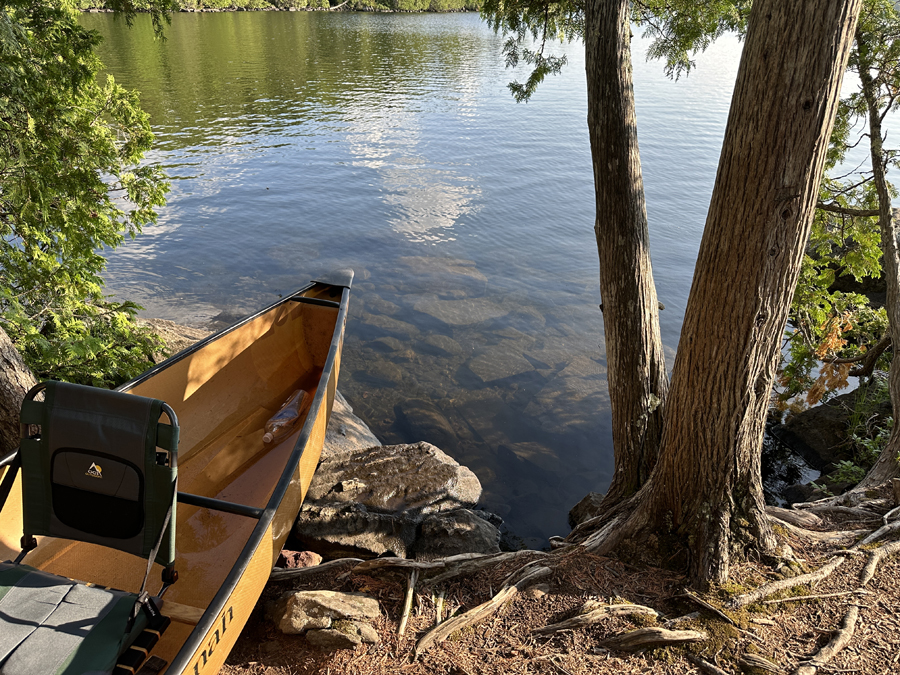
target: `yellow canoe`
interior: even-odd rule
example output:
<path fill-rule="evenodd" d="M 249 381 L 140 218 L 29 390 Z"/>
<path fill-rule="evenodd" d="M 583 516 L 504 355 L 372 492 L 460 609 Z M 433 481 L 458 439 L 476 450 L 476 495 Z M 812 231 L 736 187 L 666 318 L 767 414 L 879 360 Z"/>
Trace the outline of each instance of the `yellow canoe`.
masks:
<path fill-rule="evenodd" d="M 176 515 L 176 567 L 180 578 L 165 594 L 161 612 L 173 621 L 152 652 L 153 664 L 169 675 L 215 673 L 220 669 L 256 603 L 293 524 L 318 463 L 336 390 L 352 272 L 348 270 L 313 283 L 238 323 L 190 347 L 121 387 L 122 391 L 163 400 L 175 410 L 181 427 L 179 454 L 179 497 Z M 61 576 L 137 593 L 146 568 L 146 560 L 97 545 L 43 537 L 27 558 L 27 564 Z M 295 389 L 305 389 L 312 397 L 304 419 L 285 440 L 267 445 L 262 442 L 263 426 Z M 0 561 L 17 557 L 22 524 L 19 476 L 0 515 Z M 11 456 L 0 463 L 0 481 L 8 468 Z M 150 577 L 159 580 L 159 567 Z"/>

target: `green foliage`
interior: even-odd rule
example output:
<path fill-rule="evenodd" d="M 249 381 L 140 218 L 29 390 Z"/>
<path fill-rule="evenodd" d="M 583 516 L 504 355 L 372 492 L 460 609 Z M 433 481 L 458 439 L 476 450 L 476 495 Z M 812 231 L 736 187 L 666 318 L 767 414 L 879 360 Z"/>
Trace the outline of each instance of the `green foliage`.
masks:
<path fill-rule="evenodd" d="M 481 12 L 483 17 L 493 29 L 507 37 L 503 50 L 507 67 L 516 67 L 520 61 L 532 66 L 531 73 L 524 84 L 514 81 L 508 85 L 517 102 L 527 101 L 548 74 L 558 74 L 566 62 L 565 56 L 556 56 L 546 53 L 547 41 L 571 41 L 584 37 L 584 9 L 582 0 L 565 0 L 561 2 L 549 2 L 545 0 L 485 0 Z"/>
<path fill-rule="evenodd" d="M 507 85 L 518 103 L 527 101 L 547 75 L 558 74 L 566 63 L 566 57 L 547 53 L 547 42 L 583 39 L 585 32 L 585 6 L 583 0 L 564 0 L 560 2 L 544 0 L 485 0 L 481 13 L 492 28 L 507 37 L 503 50 L 507 66 L 513 68 L 521 62 L 531 66 L 531 71 L 525 83 L 515 81 Z M 751 2 L 747 0 L 644 0 L 631 3 L 631 20 L 644 28 L 653 40 L 647 58 L 666 59 L 666 73 L 672 77 L 688 72 L 693 66 L 692 55 L 707 48 L 714 40 L 726 32 L 744 30 Z"/>
<path fill-rule="evenodd" d="M 704 51 L 721 35 L 732 31 L 742 35 L 745 30 L 752 2 L 748 0 L 687 0 L 665 1 L 652 0 L 645 2 L 633 2 L 632 20 L 645 29 L 644 36 L 654 39 L 648 51 L 648 59 L 662 59 L 666 60 L 665 71 L 668 76 L 677 78 L 682 74 L 687 74 L 696 65 L 692 58 L 696 53 Z"/>
<path fill-rule="evenodd" d="M 92 52 L 100 37 L 79 27 L 72 5 L 66 1 L 0 0 L 0 151 L 0 311 L 6 331 L 36 375 L 110 387 L 148 368 L 159 340 L 133 322 L 137 306 L 129 302 L 116 302 L 103 294 L 104 247 L 113 248 L 156 218 L 155 207 L 163 204 L 168 185 L 159 169 L 138 164 L 153 140 L 147 116 L 139 109 L 137 95 L 116 85 L 111 77 L 101 84 L 96 77 L 100 65 Z"/>

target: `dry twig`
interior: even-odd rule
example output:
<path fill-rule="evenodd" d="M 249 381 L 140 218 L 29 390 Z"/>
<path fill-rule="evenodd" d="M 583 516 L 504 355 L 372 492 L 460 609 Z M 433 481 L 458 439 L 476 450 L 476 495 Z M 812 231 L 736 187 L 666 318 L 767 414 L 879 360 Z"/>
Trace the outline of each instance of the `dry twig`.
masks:
<path fill-rule="evenodd" d="M 415 587 L 419 574 L 419 569 L 413 569 L 410 574 L 406 594 L 398 632 L 399 637 L 405 634 L 408 621 L 411 610 Z"/>
<path fill-rule="evenodd" d="M 686 658 L 697 667 L 700 671 L 709 675 L 729 675 L 729 673 L 719 668 L 713 664 L 698 656 L 690 653 L 686 653 Z"/>

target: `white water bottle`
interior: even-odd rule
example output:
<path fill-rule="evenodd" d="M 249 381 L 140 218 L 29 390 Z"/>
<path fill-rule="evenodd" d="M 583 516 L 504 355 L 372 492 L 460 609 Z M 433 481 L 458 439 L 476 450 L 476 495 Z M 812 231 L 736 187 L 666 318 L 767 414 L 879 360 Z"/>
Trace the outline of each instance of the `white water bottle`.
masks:
<path fill-rule="evenodd" d="M 265 426 L 265 431 L 262 441 L 266 444 L 282 440 L 289 435 L 300 418 L 300 413 L 309 395 L 305 390 L 298 389 L 291 395 L 278 412 L 269 419 Z"/>

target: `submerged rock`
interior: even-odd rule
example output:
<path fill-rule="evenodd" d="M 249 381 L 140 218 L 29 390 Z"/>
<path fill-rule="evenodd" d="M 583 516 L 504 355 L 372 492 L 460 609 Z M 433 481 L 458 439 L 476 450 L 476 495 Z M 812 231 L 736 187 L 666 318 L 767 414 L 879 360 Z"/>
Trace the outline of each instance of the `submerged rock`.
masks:
<path fill-rule="evenodd" d="M 509 311 L 500 305 L 485 298 L 473 298 L 454 300 L 442 300 L 435 296 L 426 297 L 415 303 L 414 309 L 452 326 L 462 326 L 482 323 L 486 321 L 505 316 Z"/>

